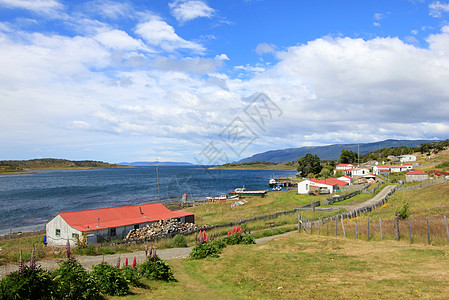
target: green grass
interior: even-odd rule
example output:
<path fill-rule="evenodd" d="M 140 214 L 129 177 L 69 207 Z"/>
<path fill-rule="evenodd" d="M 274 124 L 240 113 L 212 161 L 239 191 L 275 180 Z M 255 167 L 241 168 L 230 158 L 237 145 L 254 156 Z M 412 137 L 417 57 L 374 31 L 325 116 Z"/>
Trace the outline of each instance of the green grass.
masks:
<path fill-rule="evenodd" d="M 239 245 L 226 247 L 220 257 L 201 260 L 173 260 L 169 263 L 178 282 L 174 283 L 150 282 L 151 290 L 133 289 L 135 295 L 122 298 L 111 297 L 110 299 L 192 299 L 339 299 L 420 298 L 435 299 L 448 297 L 449 289 L 449 278 L 446 273 L 449 266 L 449 249 L 445 247 L 428 247 L 388 241 L 373 243 L 364 241 L 294 233 L 260 245 Z"/>

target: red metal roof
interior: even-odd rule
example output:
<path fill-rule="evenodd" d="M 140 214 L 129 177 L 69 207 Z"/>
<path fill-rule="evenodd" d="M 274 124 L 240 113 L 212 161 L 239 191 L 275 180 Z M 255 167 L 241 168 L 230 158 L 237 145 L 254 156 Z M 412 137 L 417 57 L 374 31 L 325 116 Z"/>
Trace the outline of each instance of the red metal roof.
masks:
<path fill-rule="evenodd" d="M 70 226 L 81 231 L 91 231 L 101 229 L 152 222 L 164 219 L 168 219 L 177 218 L 185 216 L 194 215 L 193 213 L 182 211 L 171 211 L 161 203 L 152 203 L 148 204 L 104 208 L 88 210 L 67 212 L 58 213 L 67 223 Z"/>
<path fill-rule="evenodd" d="M 337 178 L 332 178 L 322 179 L 310 178 L 312 179 L 308 179 L 313 182 L 322 184 L 331 185 L 331 186 L 336 185 L 341 186 L 348 185 L 348 183 L 344 181 L 336 179 Z"/>
<path fill-rule="evenodd" d="M 406 173 L 406 175 L 428 175 L 427 173 L 419 170 L 416 170 Z"/>

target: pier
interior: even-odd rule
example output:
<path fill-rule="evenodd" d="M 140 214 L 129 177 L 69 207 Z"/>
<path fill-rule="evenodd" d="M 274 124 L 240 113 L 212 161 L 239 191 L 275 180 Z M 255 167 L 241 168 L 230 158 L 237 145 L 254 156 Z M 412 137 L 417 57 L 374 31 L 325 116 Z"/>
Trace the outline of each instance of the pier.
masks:
<path fill-rule="evenodd" d="M 269 186 L 272 187 L 278 186 L 283 187 L 292 187 L 297 186 L 298 182 L 300 181 L 299 179 L 289 178 L 271 178 L 269 182 Z"/>

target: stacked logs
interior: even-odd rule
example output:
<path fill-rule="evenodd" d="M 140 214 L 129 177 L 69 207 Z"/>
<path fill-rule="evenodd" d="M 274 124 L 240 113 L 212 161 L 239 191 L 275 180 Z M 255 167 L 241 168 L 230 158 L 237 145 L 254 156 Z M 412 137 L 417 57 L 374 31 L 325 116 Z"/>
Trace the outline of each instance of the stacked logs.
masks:
<path fill-rule="evenodd" d="M 209 227 L 206 225 L 202 226 L 191 223 L 182 223 L 173 218 L 168 220 L 161 220 L 157 222 L 153 223 L 142 228 L 130 230 L 127 235 L 125 239 L 128 240 L 153 239 L 164 237 L 168 236 L 172 234 L 188 232 L 195 231 Z"/>

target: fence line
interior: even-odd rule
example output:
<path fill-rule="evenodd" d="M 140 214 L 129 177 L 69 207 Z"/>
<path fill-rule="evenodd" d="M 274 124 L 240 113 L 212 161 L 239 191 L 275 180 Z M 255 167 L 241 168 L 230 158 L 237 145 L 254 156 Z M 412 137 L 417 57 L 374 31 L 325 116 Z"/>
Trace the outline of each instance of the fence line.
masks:
<path fill-rule="evenodd" d="M 410 186 L 404 186 L 399 190 L 402 191 L 408 191 L 415 190 L 434 185 L 442 183 L 447 183 L 448 180 L 441 178 L 442 179 L 437 179 L 429 180 L 425 182 L 418 184 Z"/>

